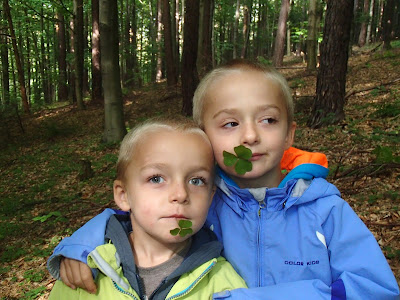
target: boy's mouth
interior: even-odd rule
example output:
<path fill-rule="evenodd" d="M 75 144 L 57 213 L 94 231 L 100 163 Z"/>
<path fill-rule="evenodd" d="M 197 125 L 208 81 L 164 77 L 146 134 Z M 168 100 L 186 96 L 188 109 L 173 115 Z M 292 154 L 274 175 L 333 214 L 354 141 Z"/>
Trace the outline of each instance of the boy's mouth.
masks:
<path fill-rule="evenodd" d="M 178 214 L 174 214 L 174 215 L 167 216 L 166 218 L 170 218 L 181 219 L 189 219 L 183 215 Z"/>
<path fill-rule="evenodd" d="M 262 158 L 263 156 L 263 154 L 258 153 L 254 153 L 250 159 L 250 161 L 256 161 Z"/>

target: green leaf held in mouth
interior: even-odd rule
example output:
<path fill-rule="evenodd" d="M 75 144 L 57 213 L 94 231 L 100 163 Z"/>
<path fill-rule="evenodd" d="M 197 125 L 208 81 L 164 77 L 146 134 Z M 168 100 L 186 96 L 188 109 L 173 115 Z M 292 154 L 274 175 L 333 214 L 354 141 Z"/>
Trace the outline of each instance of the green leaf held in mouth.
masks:
<path fill-rule="evenodd" d="M 251 163 L 250 159 L 252 156 L 252 151 L 248 148 L 242 145 L 240 145 L 236 147 L 235 146 L 234 151 L 236 155 L 226 151 L 223 151 L 224 163 L 227 166 L 234 166 L 237 174 L 242 175 L 252 170 L 252 161 Z"/>
<path fill-rule="evenodd" d="M 178 226 L 180 227 L 170 230 L 171 235 L 175 236 L 179 234 L 181 237 L 185 237 L 186 235 L 194 233 L 191 227 L 192 226 L 192 222 L 190 220 L 186 220 L 182 219 L 178 221 Z"/>

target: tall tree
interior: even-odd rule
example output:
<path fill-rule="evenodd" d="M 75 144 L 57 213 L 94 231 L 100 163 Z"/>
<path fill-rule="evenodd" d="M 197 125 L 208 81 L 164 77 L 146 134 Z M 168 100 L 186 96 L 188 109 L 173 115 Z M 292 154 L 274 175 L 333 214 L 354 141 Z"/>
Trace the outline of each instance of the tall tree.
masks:
<path fill-rule="evenodd" d="M 15 59 L 15 60 L 17 67 L 19 85 L 22 101 L 23 109 L 24 107 L 24 112 L 28 114 L 30 113 L 30 109 L 26 92 L 25 80 L 24 75 L 24 71 L 22 67 L 22 63 L 20 57 L 19 51 L 17 43 L 12 19 L 10 10 L 9 1 L 7 0 L 3 0 L 3 5 L 4 13 L 8 21 L 9 32 L 10 32 L 12 43 Z"/>
<path fill-rule="evenodd" d="M 172 41 L 173 37 L 172 35 L 170 7 L 169 0 L 162 0 L 162 21 L 164 28 L 164 44 L 165 58 L 167 73 L 167 84 L 169 87 L 177 85 L 177 78 L 176 65 L 174 59 L 173 45 Z"/>
<path fill-rule="evenodd" d="M 371 0 L 369 14 L 369 21 L 367 27 L 366 41 L 367 45 L 371 40 L 372 34 L 372 28 L 374 12 L 375 1 L 373 0 Z"/>
<path fill-rule="evenodd" d="M 181 78 L 182 84 L 182 90 L 183 102 L 182 111 L 183 115 L 190 116 L 192 115 L 192 99 L 196 88 L 199 82 L 198 74 L 196 64 L 197 59 L 198 41 L 199 12 L 199 2 L 194 0 L 185 1 L 186 8 L 184 18 L 184 39 L 183 43 L 182 66 L 182 74 Z"/>
<path fill-rule="evenodd" d="M 287 22 L 290 6 L 290 0 L 282 0 L 281 5 L 280 13 L 278 23 L 277 34 L 276 34 L 274 51 L 273 56 L 273 66 L 278 67 L 282 66 L 283 62 L 284 53 L 285 45 L 286 30 Z"/>
<path fill-rule="evenodd" d="M 163 66 L 162 59 L 162 41 L 161 43 L 162 37 L 162 8 L 161 1 L 163 0 L 157 0 L 157 15 L 156 19 L 157 29 L 156 41 L 157 47 L 157 57 L 156 78 L 156 82 L 160 82 L 163 76 L 162 69 L 162 64 Z"/>
<path fill-rule="evenodd" d="M 118 6 L 116 1 L 112 0 L 100 0 L 99 12 L 101 40 L 100 39 L 101 49 L 101 61 L 102 81 L 104 92 L 104 101 L 105 121 L 103 139 L 104 142 L 116 142 L 122 140 L 126 133 L 126 129 L 124 124 L 124 120 L 122 96 L 120 81 L 119 54 L 118 23 Z"/>
<path fill-rule="evenodd" d="M 103 105 L 102 90 L 101 67 L 100 37 L 99 18 L 99 0 L 92 0 L 92 40 L 91 38 L 92 44 L 92 61 L 91 65 L 92 75 L 92 83 L 91 100 L 91 104 L 98 105 Z"/>
<path fill-rule="evenodd" d="M 75 56 L 75 92 L 77 103 L 78 109 L 84 109 L 83 94 L 83 80 L 84 58 L 83 45 L 84 41 L 83 26 L 84 26 L 83 21 L 83 0 L 73 0 L 74 10 L 74 38 L 75 46 L 74 44 Z"/>
<path fill-rule="evenodd" d="M 199 28 L 198 58 L 197 63 L 197 67 L 200 74 L 203 75 L 212 69 L 213 65 L 212 54 L 212 42 L 213 20 L 214 4 L 214 0 L 202 0 L 202 10 L 200 11 Z"/>
<path fill-rule="evenodd" d="M 317 36 L 318 32 L 317 27 L 318 29 L 317 18 L 317 7 L 320 0 L 309 0 L 308 20 L 308 24 L 307 45 L 307 70 L 315 70 L 317 62 L 317 49 L 318 43 Z"/>
<path fill-rule="evenodd" d="M 9 74 L 9 68 L 8 47 L 8 43 L 7 41 L 8 37 L 7 33 L 5 29 L 0 29 L 0 51 L 1 59 L 2 73 L 1 80 L 2 78 L 1 91 L 1 98 L 3 102 L 4 105 L 9 105 L 10 103 L 10 92 L 9 79 L 10 81 Z M 0 12 L 0 16 L 3 17 L 4 13 L 5 12 Z M 3 22 L 0 22 L 0 26 L 3 27 Z M 4 20 L 5 18 L 7 16 L 4 16 Z"/>
<path fill-rule="evenodd" d="M 65 21 L 63 13 L 60 9 L 57 14 L 57 24 L 56 29 L 58 44 L 58 56 L 57 54 L 58 62 L 58 71 L 59 69 L 58 78 L 58 101 L 66 101 L 68 98 L 67 75 L 66 66 L 67 68 L 66 59 L 66 42 L 65 25 Z"/>
<path fill-rule="evenodd" d="M 312 114 L 309 120 L 308 125 L 313 128 L 317 128 L 326 125 L 335 124 L 344 119 L 345 89 L 350 37 L 351 25 L 353 17 L 353 10 L 354 0 L 328 0 L 324 29 L 324 35 L 321 47 L 320 69 L 317 78 L 316 98 L 313 103 Z"/>
<path fill-rule="evenodd" d="M 243 44 L 241 52 L 241 58 L 245 58 L 246 56 L 248 44 L 250 34 L 250 30 L 251 12 L 251 7 L 249 10 L 249 8 L 246 4 L 244 7 L 243 32 Z"/>
<path fill-rule="evenodd" d="M 363 11 L 363 13 L 361 19 L 361 24 L 358 42 L 358 46 L 361 47 L 362 47 L 366 44 L 367 30 L 367 25 L 369 21 L 369 17 L 368 19 L 369 14 L 369 10 L 370 0 L 364 0 Z"/>
<path fill-rule="evenodd" d="M 383 50 L 387 50 L 391 49 L 392 34 L 394 17 L 395 5 L 395 0 L 386 0 L 384 7 L 382 22 L 383 32 Z"/>

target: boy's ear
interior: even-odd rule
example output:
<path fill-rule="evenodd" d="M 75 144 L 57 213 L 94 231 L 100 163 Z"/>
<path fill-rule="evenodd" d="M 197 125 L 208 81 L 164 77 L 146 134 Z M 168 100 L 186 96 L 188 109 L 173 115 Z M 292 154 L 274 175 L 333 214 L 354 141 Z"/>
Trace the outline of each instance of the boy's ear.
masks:
<path fill-rule="evenodd" d="M 294 143 L 294 139 L 296 127 L 297 126 L 296 122 L 292 122 L 291 126 L 288 129 L 287 138 L 286 136 L 286 141 L 285 150 L 289 149 L 293 144 Z"/>
<path fill-rule="evenodd" d="M 113 185 L 114 199 L 115 202 L 121 210 L 125 211 L 129 211 L 130 209 L 130 205 L 128 200 L 128 196 L 124 183 L 120 180 L 115 180 Z"/>

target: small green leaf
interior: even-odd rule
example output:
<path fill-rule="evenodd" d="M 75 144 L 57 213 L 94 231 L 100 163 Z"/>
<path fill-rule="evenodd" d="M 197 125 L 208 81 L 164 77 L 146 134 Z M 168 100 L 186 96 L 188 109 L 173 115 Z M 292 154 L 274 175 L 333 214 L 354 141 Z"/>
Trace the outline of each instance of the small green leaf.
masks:
<path fill-rule="evenodd" d="M 236 161 L 237 163 L 238 158 L 233 154 L 226 151 L 223 151 L 224 163 L 227 166 L 231 166 L 235 165 Z"/>
<path fill-rule="evenodd" d="M 183 237 L 189 234 L 192 234 L 193 232 L 192 228 L 185 228 L 181 229 L 181 230 L 179 234 L 182 238 Z"/>
<path fill-rule="evenodd" d="M 192 222 L 190 220 L 186 220 L 182 219 L 180 220 L 179 220 L 178 224 L 180 228 L 190 228 L 192 226 Z"/>
<path fill-rule="evenodd" d="M 235 166 L 235 170 L 239 175 L 243 175 L 247 172 L 251 171 L 252 169 L 252 163 L 250 161 L 242 159 L 239 159 Z"/>
<path fill-rule="evenodd" d="M 237 155 L 238 158 L 243 158 L 241 159 L 249 160 L 252 156 L 252 151 L 248 148 L 242 145 L 240 145 L 236 147 L 235 146 L 234 150 Z"/>
<path fill-rule="evenodd" d="M 170 230 L 171 235 L 175 236 L 180 232 L 180 228 L 176 228 L 172 230 Z"/>

